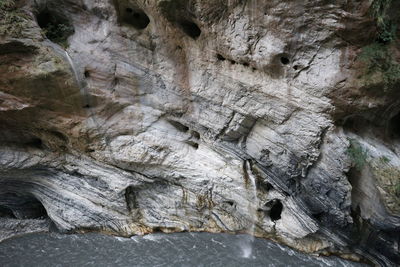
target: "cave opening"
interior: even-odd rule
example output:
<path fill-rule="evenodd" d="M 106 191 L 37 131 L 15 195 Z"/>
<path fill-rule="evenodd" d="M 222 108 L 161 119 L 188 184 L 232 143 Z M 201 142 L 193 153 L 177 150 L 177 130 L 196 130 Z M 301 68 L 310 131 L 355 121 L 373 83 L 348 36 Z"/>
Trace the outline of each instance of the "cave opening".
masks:
<path fill-rule="evenodd" d="M 185 19 L 186 20 L 181 20 L 179 23 L 180 26 L 185 33 L 193 39 L 197 39 L 200 36 L 201 32 L 200 28 L 193 22 Z"/>
<path fill-rule="evenodd" d="M 12 218 L 16 218 L 14 214 L 11 209 L 7 208 L 8 207 L 2 206 L 0 204 L 0 217 Z"/>
<path fill-rule="evenodd" d="M 145 29 L 149 24 L 150 23 L 150 19 L 147 15 L 143 10 L 139 8 L 128 7 L 124 10 L 122 18 L 122 22 L 128 24 L 132 26 L 136 29 L 141 30 Z"/>
<path fill-rule="evenodd" d="M 67 46 L 67 41 L 68 37 L 74 33 L 74 29 L 70 22 L 65 18 L 61 16 L 53 14 L 49 10 L 45 9 L 36 15 L 37 22 L 40 27 L 47 38 L 51 41 L 55 43 L 59 44 L 63 46 Z"/>
<path fill-rule="evenodd" d="M 281 219 L 281 214 L 283 209 L 283 205 L 279 199 L 275 199 L 271 201 L 272 206 L 271 207 L 270 212 L 269 214 L 272 221 L 276 221 Z"/>
<path fill-rule="evenodd" d="M 20 219 L 33 219 L 44 218 L 48 217 L 47 212 L 45 208 L 41 202 L 35 197 L 31 195 L 21 195 L 13 193 L 7 193 L 0 196 L 0 214 L 8 217 Z"/>
<path fill-rule="evenodd" d="M 400 113 L 398 113 L 398 114 L 392 117 L 389 122 L 389 133 L 392 138 L 400 138 Z"/>

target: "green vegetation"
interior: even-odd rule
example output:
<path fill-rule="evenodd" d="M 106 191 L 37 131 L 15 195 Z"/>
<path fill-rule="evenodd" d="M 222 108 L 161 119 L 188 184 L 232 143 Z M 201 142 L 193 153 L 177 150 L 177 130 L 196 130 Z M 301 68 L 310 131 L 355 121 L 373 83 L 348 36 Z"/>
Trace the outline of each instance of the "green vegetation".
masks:
<path fill-rule="evenodd" d="M 371 16 L 376 20 L 377 32 L 376 40 L 371 44 L 363 47 L 359 58 L 366 66 L 366 71 L 363 77 L 366 86 L 371 86 L 381 84 L 383 88 L 383 93 L 388 93 L 400 83 L 400 65 L 396 60 L 393 54 L 395 43 L 398 40 L 396 35 L 398 16 L 394 17 L 391 10 L 399 0 L 374 0 L 371 5 L 370 10 Z"/>
<path fill-rule="evenodd" d="M 74 28 L 71 26 L 67 24 L 61 23 L 48 23 L 44 29 L 44 33 L 48 39 L 52 41 L 53 42 L 57 43 L 64 47 L 64 48 L 68 46 L 67 40 L 70 35 L 74 33 Z"/>
<path fill-rule="evenodd" d="M 360 60 L 367 64 L 366 79 L 367 85 L 372 83 L 374 79 L 380 78 L 383 84 L 383 88 L 384 92 L 388 92 L 392 88 L 398 83 L 400 82 L 400 65 L 392 56 L 390 49 L 384 44 L 375 42 L 376 43 L 363 47 L 362 51 L 360 55 Z"/>
<path fill-rule="evenodd" d="M 390 18 L 388 14 L 392 4 L 393 0 L 373 0 L 370 11 L 372 15 L 376 20 L 378 31 L 378 40 L 383 43 L 394 41 L 396 37 L 396 30 L 397 26 L 395 22 Z"/>
<path fill-rule="evenodd" d="M 25 14 L 15 6 L 15 0 L 0 0 L 0 35 L 9 35 L 13 37 L 17 37 L 21 35 L 24 29 L 27 25 L 28 20 Z"/>
<path fill-rule="evenodd" d="M 367 162 L 368 153 L 366 149 L 364 149 L 360 143 L 354 139 L 349 139 L 350 145 L 347 151 L 348 154 L 357 170 L 361 170 L 365 165 Z"/>

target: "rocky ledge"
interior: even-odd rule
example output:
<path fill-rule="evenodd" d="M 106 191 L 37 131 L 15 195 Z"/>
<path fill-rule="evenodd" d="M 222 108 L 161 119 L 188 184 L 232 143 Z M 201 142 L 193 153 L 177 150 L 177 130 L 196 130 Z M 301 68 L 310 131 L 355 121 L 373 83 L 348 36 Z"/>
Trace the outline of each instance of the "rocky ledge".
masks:
<path fill-rule="evenodd" d="M 392 266 L 400 263 L 400 83 L 399 0 L 280 1 L 236 0 L 225 1 L 177 0 L 0 0 L 0 238 L 28 231 L 39 231 L 51 228 L 64 232 L 80 232 L 95 231 L 124 236 L 155 232 L 196 231 L 248 233 L 278 241 L 305 252 L 346 256 L 378 265 Z"/>

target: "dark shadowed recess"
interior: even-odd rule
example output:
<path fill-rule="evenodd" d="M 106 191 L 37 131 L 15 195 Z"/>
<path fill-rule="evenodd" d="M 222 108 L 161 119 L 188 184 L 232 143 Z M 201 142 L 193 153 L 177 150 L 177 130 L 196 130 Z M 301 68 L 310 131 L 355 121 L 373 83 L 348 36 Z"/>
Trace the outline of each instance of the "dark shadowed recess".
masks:
<path fill-rule="evenodd" d="M 184 32 L 185 34 L 193 39 L 197 39 L 201 34 L 202 32 L 196 21 L 195 15 L 191 11 L 190 6 L 190 1 L 187 2 L 183 1 L 164 1 L 160 3 L 160 7 L 163 14 L 167 19 L 172 24 Z"/>
<path fill-rule="evenodd" d="M 42 204 L 37 198 L 30 194 L 5 193 L 0 195 L 0 216 L 5 217 L 10 217 L 20 219 L 31 219 L 47 217 L 47 214 L 46 210 Z"/>
<path fill-rule="evenodd" d="M 149 17 L 141 7 L 135 3 L 129 1 L 123 0 L 120 1 L 114 0 L 114 5 L 117 12 L 118 20 L 119 23 L 124 25 L 131 26 L 135 29 L 137 30 L 141 30 L 145 29 L 149 25 L 150 21 Z"/>
<path fill-rule="evenodd" d="M 40 27 L 43 31 L 43 32 L 50 41 L 57 43 L 63 46 L 67 46 L 67 41 L 68 37 L 74 33 L 74 29 L 72 25 L 68 19 L 59 10 L 55 11 L 45 8 L 38 12 L 36 16 L 37 22 Z"/>

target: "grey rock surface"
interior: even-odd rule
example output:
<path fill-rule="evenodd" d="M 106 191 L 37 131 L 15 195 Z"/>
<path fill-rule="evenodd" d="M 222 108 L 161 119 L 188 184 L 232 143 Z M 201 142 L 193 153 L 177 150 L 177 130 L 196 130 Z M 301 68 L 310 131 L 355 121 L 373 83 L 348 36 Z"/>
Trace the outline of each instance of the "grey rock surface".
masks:
<path fill-rule="evenodd" d="M 43 210 L 58 229 L 64 232 L 97 231 L 124 236 L 154 232 L 197 231 L 247 233 L 274 239 L 302 251 L 327 254 L 335 253 L 384 265 L 399 263 L 400 202 L 395 187 L 400 180 L 400 132 L 396 126 L 400 109 L 399 90 L 380 95 L 366 93 L 369 89 L 383 86 L 379 79 L 367 85 L 360 82 L 359 74 L 364 70 L 356 55 L 374 38 L 374 20 L 369 15 L 370 1 L 240 1 L 148 1 L 28 0 L 18 2 L 24 26 L 20 33 L 6 32 L 0 36 L 0 212 L 21 220 L 43 216 Z M 73 32 L 62 46 L 49 39 L 49 23 L 73 26 Z M 356 169 L 354 157 L 354 143 L 365 163 Z"/>

